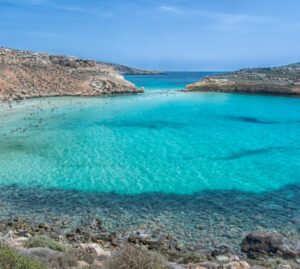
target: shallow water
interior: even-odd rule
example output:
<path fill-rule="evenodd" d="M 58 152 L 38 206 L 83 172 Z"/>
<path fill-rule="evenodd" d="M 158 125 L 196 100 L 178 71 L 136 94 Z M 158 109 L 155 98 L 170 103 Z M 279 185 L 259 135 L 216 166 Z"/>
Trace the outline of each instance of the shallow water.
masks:
<path fill-rule="evenodd" d="M 103 219 L 109 229 L 123 230 L 141 228 L 158 229 L 172 234 L 184 243 L 215 245 L 225 242 L 237 246 L 242 235 L 247 231 L 261 229 L 275 230 L 291 237 L 299 237 L 300 142 L 300 99 L 285 97 L 223 94 L 219 93 L 186 93 L 170 91 L 166 92 L 148 92 L 142 95 L 99 98 L 53 98 L 28 100 L 10 107 L 3 105 L 0 109 L 0 203 L 0 217 L 5 218 L 16 215 L 31 216 L 32 219 L 49 221 L 56 216 L 68 218 L 74 227 L 82 221 L 98 216 Z"/>
<path fill-rule="evenodd" d="M 228 190 L 232 189 L 255 192 L 267 191 L 280 188 L 290 184 L 297 184 L 300 180 L 300 99 L 273 97 L 218 94 L 185 93 L 171 92 L 109 98 L 67 98 L 25 101 L 22 105 L 0 112 L 1 125 L 0 140 L 1 154 L 0 181 L 2 185 L 18 184 L 23 186 L 68 189 L 76 189 L 81 191 L 114 192 L 122 194 L 136 194 L 150 192 L 189 194 L 208 189 L 213 190 Z"/>

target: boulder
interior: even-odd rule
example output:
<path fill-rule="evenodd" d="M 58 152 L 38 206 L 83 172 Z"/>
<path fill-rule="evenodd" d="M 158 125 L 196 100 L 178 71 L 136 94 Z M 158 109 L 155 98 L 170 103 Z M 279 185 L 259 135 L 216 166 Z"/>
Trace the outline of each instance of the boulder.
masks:
<path fill-rule="evenodd" d="M 165 268 L 170 269 L 186 269 L 186 266 L 172 262 L 168 262 L 167 265 L 167 267 Z"/>
<path fill-rule="evenodd" d="M 134 244 L 146 246 L 149 250 L 152 250 L 160 252 L 164 255 L 171 257 L 177 256 L 178 253 L 181 249 L 179 245 L 176 240 L 172 239 L 170 236 L 149 234 L 143 231 L 136 231 L 128 237 L 128 242 Z"/>
<path fill-rule="evenodd" d="M 197 265 L 200 267 L 202 267 L 208 269 L 222 269 L 223 267 L 223 266 L 213 262 L 208 262 L 208 261 L 206 262 L 202 262 Z"/>
<path fill-rule="evenodd" d="M 231 262 L 225 265 L 224 264 L 224 269 L 249 269 L 251 268 L 249 264 L 245 261 L 241 261 L 239 262 Z"/>
<path fill-rule="evenodd" d="M 300 242 L 289 241 L 285 239 L 280 235 L 275 233 L 263 232 L 254 232 L 249 234 L 243 239 L 241 248 L 242 252 L 246 253 L 249 258 L 255 259 L 259 257 L 266 256 L 273 256 L 285 258 L 296 258 L 300 256 Z"/>
<path fill-rule="evenodd" d="M 218 262 L 225 263 L 230 261 L 230 258 L 227 256 L 223 255 L 219 255 L 215 257 L 217 258 L 216 259 Z"/>
<path fill-rule="evenodd" d="M 293 268 L 289 265 L 285 265 L 281 264 L 276 268 L 279 269 L 291 269 Z"/>
<path fill-rule="evenodd" d="M 95 243 L 88 243 L 84 244 L 80 244 L 80 247 L 85 251 L 89 253 L 94 254 L 98 257 L 106 257 L 111 256 L 111 252 L 106 250 L 105 250 L 97 244 Z"/>

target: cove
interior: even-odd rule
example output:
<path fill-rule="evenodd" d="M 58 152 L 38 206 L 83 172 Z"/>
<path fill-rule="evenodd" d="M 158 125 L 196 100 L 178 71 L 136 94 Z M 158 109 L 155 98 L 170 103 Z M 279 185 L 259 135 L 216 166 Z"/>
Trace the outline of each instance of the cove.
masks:
<path fill-rule="evenodd" d="M 0 186 L 16 185 L 23 187 L 48 188 L 128 195 L 148 193 L 182 194 L 191 194 L 207 190 L 233 190 L 256 193 L 275 190 L 300 183 L 300 99 L 269 96 L 253 96 L 212 93 L 187 93 L 168 91 L 116 97 L 96 98 L 77 98 L 73 97 L 36 99 L 25 101 L 20 104 L 13 104 L 11 108 L 4 104 L 0 110 L 0 164 Z"/>

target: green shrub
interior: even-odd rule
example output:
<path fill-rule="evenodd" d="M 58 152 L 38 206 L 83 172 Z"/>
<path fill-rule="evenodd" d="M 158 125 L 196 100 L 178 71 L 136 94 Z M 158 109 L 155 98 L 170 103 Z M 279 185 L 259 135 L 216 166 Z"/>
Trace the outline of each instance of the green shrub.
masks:
<path fill-rule="evenodd" d="M 132 245 L 128 245 L 125 249 L 121 251 L 108 260 L 105 268 L 110 269 L 162 269 L 166 267 L 166 263 L 164 258 L 160 254 Z"/>
<path fill-rule="evenodd" d="M 83 266 L 76 269 L 107 269 L 103 267 L 104 266 L 96 265 L 90 265 L 86 266 Z"/>
<path fill-rule="evenodd" d="M 78 261 L 83 261 L 91 265 L 92 264 L 93 264 L 97 257 L 97 255 L 92 253 L 90 253 L 82 249 L 73 249 L 67 252 L 71 253 L 70 254 L 76 257 Z"/>
<path fill-rule="evenodd" d="M 57 254 L 50 256 L 48 262 L 49 266 L 55 268 L 66 269 L 71 267 L 73 268 L 77 266 L 78 265 L 78 261 L 83 261 L 90 265 L 94 263 L 95 259 L 94 255 L 83 250 L 79 249 L 68 249 L 66 252 L 62 253 L 55 253 Z"/>
<path fill-rule="evenodd" d="M 65 247 L 61 244 L 55 241 L 47 236 L 43 235 L 39 235 L 32 237 L 25 243 L 25 247 L 30 248 L 40 247 L 47 248 L 57 251 L 65 251 Z"/>
<path fill-rule="evenodd" d="M 6 246 L 0 245 L 0 268 L 3 269 L 46 269 L 46 267 L 40 263 L 34 260 L 27 257 L 21 255 Z"/>
<path fill-rule="evenodd" d="M 197 263 L 199 263 L 205 261 L 206 261 L 210 258 L 203 254 L 199 254 L 194 252 L 188 252 L 184 254 L 178 259 L 182 264 Z"/>
<path fill-rule="evenodd" d="M 64 253 L 58 253 L 54 255 L 49 258 L 48 263 L 52 269 L 53 268 L 67 269 L 71 267 L 73 268 L 77 266 L 78 264 L 78 260 L 74 253 L 68 251 Z"/>

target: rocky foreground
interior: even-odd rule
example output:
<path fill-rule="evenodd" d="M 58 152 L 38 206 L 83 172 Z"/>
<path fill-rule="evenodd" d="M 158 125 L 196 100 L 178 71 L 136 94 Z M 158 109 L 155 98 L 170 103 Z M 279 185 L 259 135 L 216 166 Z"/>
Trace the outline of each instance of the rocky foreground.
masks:
<path fill-rule="evenodd" d="M 185 249 L 178 242 L 168 235 L 156 234 L 141 230 L 128 234 L 109 233 L 102 226 L 101 220 L 95 219 L 89 226 L 79 227 L 64 234 L 57 233 L 56 228 L 44 223 L 31 225 L 23 220 L 17 218 L 10 221 L 1 221 L 0 226 L 0 268 L 19 268 L 28 269 L 49 268 L 124 269 L 253 269 L 287 269 L 300 268 L 300 242 L 288 240 L 276 233 L 264 232 L 252 232 L 245 236 L 241 242 L 240 251 L 235 252 L 225 245 L 220 246 L 212 251 L 201 247 L 190 249 Z"/>
<path fill-rule="evenodd" d="M 209 76 L 196 83 L 187 86 L 187 91 L 223 92 L 242 93 L 250 93 L 273 94 L 296 95 L 300 95 L 300 63 L 285 66 L 270 68 L 263 68 L 243 69 L 238 71 L 220 75 Z"/>
<path fill-rule="evenodd" d="M 135 85 L 124 79 L 113 67 L 106 64 L 100 64 L 92 60 L 85 60 L 72 57 L 64 56 L 49 55 L 44 53 L 38 53 L 0 48 L 0 101 L 5 101 L 36 97 L 63 96 L 96 96 L 108 94 L 131 93 L 138 93 L 144 91 L 135 87 Z"/>

